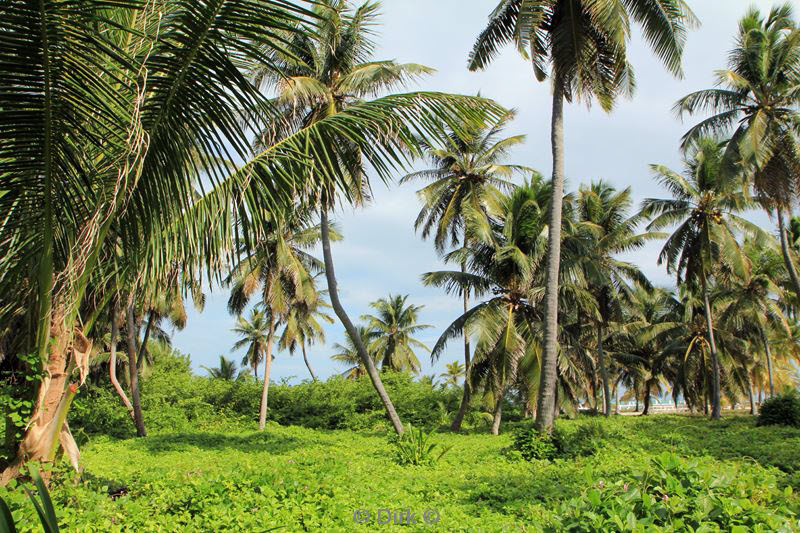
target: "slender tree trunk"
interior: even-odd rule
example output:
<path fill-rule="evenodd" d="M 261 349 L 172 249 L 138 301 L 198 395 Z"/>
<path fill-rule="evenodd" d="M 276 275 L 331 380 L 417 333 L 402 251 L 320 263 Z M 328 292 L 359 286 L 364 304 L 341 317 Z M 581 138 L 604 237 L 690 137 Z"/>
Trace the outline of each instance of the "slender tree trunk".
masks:
<path fill-rule="evenodd" d="M 563 82 L 558 72 L 554 73 L 552 112 L 551 139 L 553 162 L 552 189 L 548 234 L 548 249 L 545 294 L 545 318 L 544 347 L 535 427 L 541 431 L 551 434 L 555 415 L 555 397 L 557 385 L 558 359 L 558 301 L 563 193 L 565 173 L 564 152 L 564 124 L 563 109 L 564 99 Z"/>
<path fill-rule="evenodd" d="M 349 318 L 340 301 L 338 291 L 331 250 L 328 219 L 328 205 L 323 201 L 321 211 L 321 232 L 325 270 L 330 300 L 335 313 L 342 323 L 355 345 L 372 383 L 382 402 L 389 418 L 397 434 L 401 435 L 404 431 L 402 423 L 383 384 L 378 371 L 372 359 L 369 355 L 357 330 Z"/>
<path fill-rule="evenodd" d="M 614 385 L 614 391 L 615 403 L 614 412 L 615 414 L 619 414 L 619 380 L 617 380 Z"/>
<path fill-rule="evenodd" d="M 468 409 L 471 397 L 471 388 L 469 380 L 470 372 L 470 347 L 469 336 L 465 326 L 463 331 L 464 341 L 465 373 L 464 389 L 460 406 L 451 426 L 451 430 L 455 432 L 459 432 L 464 418 Z M 467 313 L 469 302 L 469 292 L 465 290 L 463 296 L 463 303 L 464 313 Z M 466 270 L 466 266 L 462 261 L 461 268 L 463 274 Z"/>
<path fill-rule="evenodd" d="M 763 328 L 759 328 L 765 350 L 768 371 L 769 387 L 769 396 L 770 398 L 774 396 L 773 374 L 772 363 L 771 350 L 769 344 L 768 338 Z"/>
<path fill-rule="evenodd" d="M 305 344 L 302 340 L 301 342 L 301 346 L 304 359 L 305 363 L 314 382 L 318 381 L 317 377 L 313 369 L 307 356 Z"/>
<path fill-rule="evenodd" d="M 643 416 L 647 416 L 649 413 L 651 402 L 651 389 L 649 381 L 646 381 L 644 388 L 644 399 L 643 397 L 644 404 L 644 408 L 642 414 Z"/>
<path fill-rule="evenodd" d="M 639 396 L 638 392 L 634 390 L 635 402 L 635 412 L 639 413 Z"/>
<path fill-rule="evenodd" d="M 783 258 L 791 280 L 796 296 L 800 299 L 800 280 L 792 258 L 783 214 L 783 209 L 779 207 L 776 209 L 779 226 L 780 240 Z"/>
<path fill-rule="evenodd" d="M 704 266 L 701 273 L 702 281 L 702 286 L 708 336 L 710 345 L 712 365 L 712 411 L 711 418 L 716 420 L 721 418 L 720 391 L 720 372 L 718 355 L 713 330 L 712 310 L 710 304 L 706 276 Z"/>
<path fill-rule="evenodd" d="M 139 370 L 141 370 L 147 349 L 147 344 L 149 340 L 150 333 L 155 319 L 155 315 L 151 310 L 148 315 L 148 319 L 146 325 L 142 343 L 140 345 L 137 357 L 137 363 Z"/>
<path fill-rule="evenodd" d="M 750 414 L 755 416 L 756 412 L 756 408 L 754 396 L 753 385 L 751 375 L 749 371 L 746 371 L 747 375 L 748 398 L 750 405 Z"/>
<path fill-rule="evenodd" d="M 591 382 L 592 396 L 593 408 L 596 414 L 600 412 L 598 408 L 597 385 L 597 379 L 595 366 L 596 365 L 592 364 L 591 373 Z"/>
<path fill-rule="evenodd" d="M 257 365 L 255 364 L 254 363 L 252 367 L 254 375 L 256 382 L 258 381 L 257 369 Z"/>
<path fill-rule="evenodd" d="M 138 437 L 145 437 L 147 434 L 144 424 L 140 395 L 138 376 L 138 368 L 136 359 L 137 353 L 136 336 L 137 330 L 135 322 L 135 302 L 132 294 L 129 302 L 127 313 L 127 340 L 129 356 L 129 369 L 131 397 L 134 415 L 134 422 Z"/>
<path fill-rule="evenodd" d="M 496 391 L 495 404 L 493 415 L 493 421 L 491 429 L 491 434 L 495 436 L 499 434 L 502 416 L 502 408 L 504 391 L 504 387 L 500 386 Z"/>
<path fill-rule="evenodd" d="M 601 377 L 603 385 L 604 411 L 604 416 L 609 417 L 611 413 L 610 391 L 608 375 L 603 347 L 603 324 L 599 322 L 597 331 L 598 337 L 598 355 Z"/>
<path fill-rule="evenodd" d="M 265 367 L 264 382 L 262 388 L 262 393 L 259 417 L 259 430 L 263 431 L 265 427 L 268 408 L 268 396 L 270 380 L 273 344 L 275 328 L 275 319 L 274 315 L 270 310 L 270 318 L 269 335 L 267 341 L 265 360 Z"/>
<path fill-rule="evenodd" d="M 117 376 L 117 347 L 119 332 L 119 302 L 115 297 L 112 307 L 112 317 L 110 353 L 109 362 L 109 372 L 110 380 L 115 390 L 135 424 L 134 412 L 133 407 L 124 390 L 119 383 Z"/>

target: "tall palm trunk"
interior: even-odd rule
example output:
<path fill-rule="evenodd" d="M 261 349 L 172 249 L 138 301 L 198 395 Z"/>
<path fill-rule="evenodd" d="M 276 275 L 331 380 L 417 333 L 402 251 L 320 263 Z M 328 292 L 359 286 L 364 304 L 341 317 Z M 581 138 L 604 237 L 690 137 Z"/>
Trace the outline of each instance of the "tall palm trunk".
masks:
<path fill-rule="evenodd" d="M 598 325 L 598 332 L 597 330 L 598 338 L 597 342 L 598 344 L 598 355 L 601 377 L 603 384 L 604 412 L 605 417 L 609 417 L 611 413 L 610 389 L 609 382 L 608 373 L 605 360 L 605 356 L 603 348 L 603 324 L 601 321 Z"/>
<path fill-rule="evenodd" d="M 469 377 L 470 373 L 470 345 L 468 332 L 465 325 L 463 333 L 464 339 L 465 374 L 464 387 L 461 403 L 458 411 L 451 425 L 451 430 L 455 432 L 459 432 L 470 402 L 471 394 L 471 389 Z M 463 303 L 464 313 L 467 313 L 469 301 L 469 292 L 465 289 L 463 297 Z M 461 268 L 462 273 L 466 272 L 466 265 L 462 261 Z"/>
<path fill-rule="evenodd" d="M 619 414 L 619 380 L 617 380 L 614 385 L 614 393 L 615 401 L 614 412 L 615 414 Z"/>
<path fill-rule="evenodd" d="M 774 396 L 773 375 L 772 363 L 771 350 L 769 344 L 768 338 L 763 328 L 759 328 L 765 350 L 768 372 L 769 386 L 769 390 L 770 398 Z"/>
<path fill-rule="evenodd" d="M 651 404 L 651 386 L 649 381 L 646 380 L 644 390 L 644 408 L 642 414 L 644 416 L 648 416 Z"/>
<path fill-rule="evenodd" d="M 785 223 L 783 215 L 783 209 L 780 207 L 776 208 L 779 226 L 780 240 L 783 258 L 789 274 L 796 296 L 800 299 L 800 280 L 791 255 Z"/>
<path fill-rule="evenodd" d="M 147 434 L 144 424 L 140 395 L 139 384 L 139 377 L 137 361 L 137 347 L 136 338 L 138 333 L 135 322 L 135 302 L 132 294 L 129 302 L 127 313 L 127 340 L 129 356 L 129 376 L 131 397 L 133 409 L 135 426 L 138 437 L 145 437 Z"/>
<path fill-rule="evenodd" d="M 117 345 L 119 333 L 119 303 L 115 297 L 112 307 L 112 317 L 111 338 L 109 362 L 109 374 L 110 380 L 115 390 L 132 419 L 135 421 L 133 407 L 124 390 L 119 383 L 117 376 Z"/>
<path fill-rule="evenodd" d="M 746 370 L 747 379 L 748 397 L 750 405 L 750 414 L 755 416 L 756 412 L 756 408 L 753 387 L 752 378 L 750 372 Z"/>
<path fill-rule="evenodd" d="M 321 233 L 325 271 L 330 300 L 335 313 L 342 323 L 353 342 L 369 376 L 371 381 L 385 408 L 388 416 L 397 434 L 402 435 L 404 431 L 402 423 L 384 387 L 378 371 L 372 359 L 369 355 L 357 330 L 349 318 L 341 303 L 339 298 L 331 250 L 328 217 L 328 205 L 323 201 L 321 209 Z"/>
<path fill-rule="evenodd" d="M 270 311 L 270 318 L 269 335 L 267 340 L 267 344 L 265 358 L 265 367 L 264 382 L 262 388 L 262 393 L 259 417 L 259 430 L 263 431 L 265 428 L 268 405 L 268 395 L 270 380 L 273 344 L 275 328 L 275 321 L 274 314 Z"/>
<path fill-rule="evenodd" d="M 495 395 L 495 405 L 493 415 L 493 420 L 491 430 L 491 435 L 499 435 L 499 433 L 502 417 L 502 408 L 503 402 L 504 388 L 502 385 L 497 388 Z"/>
<path fill-rule="evenodd" d="M 152 310 L 148 313 L 148 317 L 142 342 L 139 348 L 137 359 L 137 364 L 139 369 L 141 370 L 147 349 L 147 345 L 149 340 L 150 333 L 152 329 L 153 324 L 155 320 L 155 314 Z"/>
<path fill-rule="evenodd" d="M 301 347 L 305 363 L 308 369 L 313 381 L 315 382 L 318 380 L 316 375 L 308 359 L 306 351 L 305 343 L 301 340 Z"/>
<path fill-rule="evenodd" d="M 548 433 L 552 432 L 555 415 L 555 395 L 557 384 L 558 334 L 558 298 L 560 258 L 562 207 L 565 168 L 564 161 L 564 119 L 563 115 L 564 93 L 563 81 L 557 71 L 554 75 L 554 90 L 552 106 L 551 140 L 553 161 L 552 190 L 548 234 L 548 250 L 545 295 L 545 315 L 544 350 L 535 425 L 537 429 Z"/>
<path fill-rule="evenodd" d="M 720 372 L 718 356 L 713 329 L 712 311 L 709 298 L 705 268 L 703 267 L 701 272 L 703 296 L 706 319 L 707 330 L 711 353 L 712 375 L 712 409 L 711 418 L 715 420 L 720 419 L 721 415 L 720 394 Z"/>

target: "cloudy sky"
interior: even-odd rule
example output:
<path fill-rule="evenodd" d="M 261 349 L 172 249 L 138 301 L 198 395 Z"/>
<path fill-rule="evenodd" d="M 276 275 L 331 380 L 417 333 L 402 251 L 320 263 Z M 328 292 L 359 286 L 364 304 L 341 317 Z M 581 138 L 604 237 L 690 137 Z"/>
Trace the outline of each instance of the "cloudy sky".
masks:
<path fill-rule="evenodd" d="M 611 114 L 581 105 L 567 106 L 565 128 L 568 188 L 575 189 L 582 183 L 603 178 L 620 189 L 631 185 L 637 205 L 645 197 L 663 197 L 665 193 L 652 178 L 648 166 L 656 162 L 680 170 L 679 140 L 693 118 L 682 124 L 670 110 L 678 98 L 692 91 L 712 86 L 714 70 L 725 67 L 727 52 L 733 44 L 738 20 L 754 4 L 764 11 L 779 3 L 768 0 L 688 0 L 702 25 L 689 34 L 684 61 L 685 78 L 677 81 L 668 74 L 637 34 L 630 48 L 630 58 L 636 70 L 637 92 L 631 100 L 620 102 Z M 509 162 L 530 166 L 549 176 L 551 161 L 549 141 L 550 84 L 535 82 L 529 65 L 509 48 L 485 72 L 471 73 L 465 68 L 468 52 L 498 0 L 384 0 L 377 58 L 425 64 L 438 70 L 436 74 L 408 90 L 427 90 L 485 96 L 519 112 L 516 121 L 508 128 L 507 135 L 526 134 L 528 141 L 514 152 Z M 431 347 L 442 330 L 461 313 L 459 300 L 420 285 L 420 274 L 443 267 L 430 242 L 424 242 L 414 232 L 413 223 L 419 208 L 415 184 L 384 186 L 376 181 L 374 204 L 356 211 L 348 209 L 336 214 L 345 239 L 332 247 L 343 304 L 354 320 L 369 310 L 369 302 L 389 294 L 408 294 L 410 302 L 424 305 L 420 321 L 433 326 L 418 337 Z M 225 310 L 226 294 L 221 291 L 209 294 L 204 313 L 192 312 L 186 330 L 173 334 L 174 347 L 191 357 L 196 372 L 203 373 L 199 366 L 217 366 L 219 354 L 239 361 L 243 353 L 230 353 L 236 338 L 231 329 L 235 321 Z M 337 323 L 327 328 L 327 344 L 310 347 L 309 354 L 316 373 L 323 378 L 345 370 L 329 359 L 333 342 L 343 342 L 343 328 Z M 626 258 L 636 262 L 655 284 L 673 284 L 663 267 L 656 265 L 661 243 L 655 243 Z M 292 382 L 309 378 L 301 356 L 278 352 L 272 370 L 275 382 L 286 378 Z M 418 354 L 425 374 L 442 373 L 445 363 L 463 359 L 463 345 L 455 341 L 434 366 L 425 353 Z M 765 226 L 772 224 L 762 213 L 753 213 L 749 218 Z M 791 1 L 800 13 L 800 0 Z"/>

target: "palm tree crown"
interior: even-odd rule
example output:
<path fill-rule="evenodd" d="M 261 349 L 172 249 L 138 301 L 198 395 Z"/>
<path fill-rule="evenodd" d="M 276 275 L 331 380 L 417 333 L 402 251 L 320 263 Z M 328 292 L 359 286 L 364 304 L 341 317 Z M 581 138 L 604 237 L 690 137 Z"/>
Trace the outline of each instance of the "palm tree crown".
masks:
<path fill-rule="evenodd" d="M 383 370 L 408 371 L 416 373 L 420 370 L 420 363 L 414 352 L 414 348 L 428 351 L 427 346 L 411 336 L 418 332 L 433 326 L 418 323 L 419 311 L 425 306 L 407 304 L 408 295 L 403 296 L 399 295 L 395 296 L 389 295 L 389 298 L 382 298 L 370 304 L 372 308 L 376 311 L 375 315 L 363 315 L 362 320 L 368 321 L 368 327 L 373 331 L 373 340 L 371 344 L 373 348 L 382 358 L 381 366 Z"/>

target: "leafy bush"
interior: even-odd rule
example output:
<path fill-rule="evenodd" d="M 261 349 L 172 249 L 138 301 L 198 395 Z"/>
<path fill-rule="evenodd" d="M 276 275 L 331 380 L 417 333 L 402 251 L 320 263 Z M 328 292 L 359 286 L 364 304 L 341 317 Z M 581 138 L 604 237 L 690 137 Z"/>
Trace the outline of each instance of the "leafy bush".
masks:
<path fill-rule="evenodd" d="M 557 456 L 566 458 L 571 457 L 580 457 L 591 456 L 598 452 L 609 435 L 605 425 L 602 421 L 596 420 L 590 420 L 589 422 L 580 424 L 572 431 L 567 430 L 560 426 L 557 426 L 553 435 L 553 440 L 557 450 Z"/>
<path fill-rule="evenodd" d="M 777 488 L 775 476 L 763 471 L 745 472 L 741 469 L 713 462 L 685 461 L 668 452 L 652 459 L 649 469 L 628 479 L 608 484 L 593 477 L 590 470 L 586 472 L 586 483 L 588 487 L 581 496 L 563 503 L 556 514 L 558 518 L 555 529 L 567 531 L 730 531 L 737 532 L 777 530 L 790 532 L 797 525 L 796 518 L 786 503 L 792 495 L 791 487 L 782 492 Z"/>
<path fill-rule="evenodd" d="M 765 401 L 761 407 L 758 419 L 758 426 L 773 425 L 780 425 L 800 427 L 800 396 L 796 391 L 792 391 L 785 394 L 776 396 Z"/>
<path fill-rule="evenodd" d="M 394 435 L 390 438 L 390 442 L 394 447 L 396 462 L 402 466 L 407 465 L 419 466 L 428 465 L 432 465 L 438 462 L 451 448 L 450 446 L 441 447 L 435 443 L 429 443 L 431 434 L 425 434 L 421 428 L 415 428 L 410 424 L 406 424 L 406 430 L 403 435 L 399 436 Z"/>
<path fill-rule="evenodd" d="M 532 427 L 516 430 L 513 435 L 513 440 L 512 449 L 519 453 L 523 459 L 530 461 L 533 460 L 550 460 L 556 457 L 558 450 L 556 443 L 556 439 L 551 435 L 540 432 Z"/>

